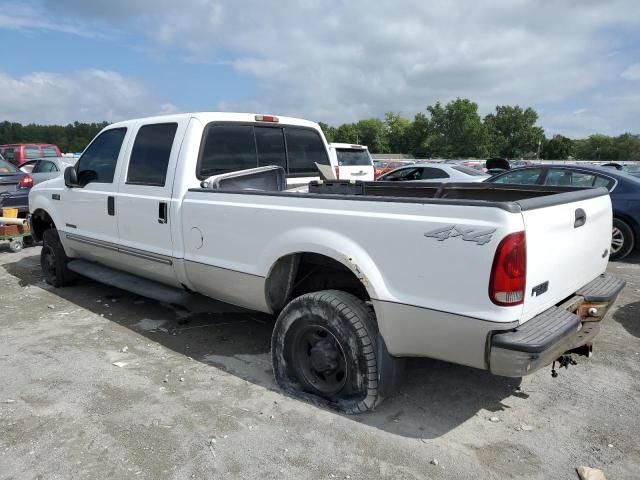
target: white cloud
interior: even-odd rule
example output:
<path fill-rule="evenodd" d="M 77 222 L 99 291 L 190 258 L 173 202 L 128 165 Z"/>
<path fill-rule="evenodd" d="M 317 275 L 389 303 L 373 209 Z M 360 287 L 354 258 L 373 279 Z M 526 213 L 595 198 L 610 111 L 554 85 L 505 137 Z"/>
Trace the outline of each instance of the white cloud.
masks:
<path fill-rule="evenodd" d="M 401 0 L 373 2 L 362 0 L 325 0 L 285 1 L 237 0 L 231 3 L 220 0 L 113 0 L 109 2 L 88 2 L 84 0 L 39 0 L 52 15 L 72 20 L 135 29 L 145 33 L 160 50 L 165 46 L 182 48 L 188 61 L 221 62 L 256 80 L 257 90 L 241 103 L 222 102 L 219 108 L 256 110 L 303 116 L 338 124 L 394 110 L 411 115 L 438 100 L 445 101 L 460 96 L 479 102 L 482 113 L 488 113 L 498 104 L 532 105 L 540 110 L 558 111 L 568 119 L 581 101 L 580 125 L 588 127 L 591 118 L 597 124 L 597 111 L 589 104 L 592 92 L 605 89 L 619 71 L 625 79 L 637 71 L 628 68 L 619 32 L 640 26 L 640 11 L 635 0 L 569 0 L 562 2 L 541 2 L 537 0 L 459 0 Z M 613 130 L 633 128 L 611 118 Z"/>
<path fill-rule="evenodd" d="M 631 65 L 627 68 L 621 73 L 621 77 L 627 80 L 640 80 L 640 64 L 635 64 Z"/>
<path fill-rule="evenodd" d="M 134 80 L 126 78 L 115 72 L 95 69 L 64 74 L 39 72 L 16 78 L 0 72 L 0 110 L 3 119 L 25 123 L 34 122 L 45 124 L 64 124 L 75 121 L 115 121 L 123 119 L 165 113 L 174 113 L 177 107 L 169 103 L 161 104 L 148 93 L 143 86 Z"/>

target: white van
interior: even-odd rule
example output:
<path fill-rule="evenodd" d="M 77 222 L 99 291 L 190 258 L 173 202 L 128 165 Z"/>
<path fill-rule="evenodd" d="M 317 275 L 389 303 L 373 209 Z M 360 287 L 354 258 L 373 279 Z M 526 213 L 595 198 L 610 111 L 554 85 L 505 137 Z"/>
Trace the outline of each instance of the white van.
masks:
<path fill-rule="evenodd" d="M 334 165 L 337 178 L 343 180 L 351 180 L 374 181 L 374 168 L 373 161 L 369 153 L 367 146 L 353 144 L 339 143 L 329 143 L 332 160 L 332 164 Z"/>

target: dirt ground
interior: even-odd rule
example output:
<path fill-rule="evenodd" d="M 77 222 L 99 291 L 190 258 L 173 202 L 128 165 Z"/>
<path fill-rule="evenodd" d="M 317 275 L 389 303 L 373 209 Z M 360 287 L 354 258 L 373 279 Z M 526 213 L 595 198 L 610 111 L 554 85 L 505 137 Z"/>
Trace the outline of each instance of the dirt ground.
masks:
<path fill-rule="evenodd" d="M 2 243 L 0 253 L 0 479 L 210 479 L 217 478 L 372 479 L 376 478 L 439 479 L 576 479 L 575 466 L 584 465 L 601 468 L 611 480 L 640 479 L 640 255 L 622 263 L 611 263 L 608 270 L 626 278 L 628 285 L 604 323 L 591 359 L 580 358 L 577 365 L 553 379 L 548 368 L 520 380 L 495 377 L 482 371 L 426 359 L 411 359 L 401 391 L 371 414 L 346 417 L 281 395 L 273 381 L 268 352 L 272 318 L 264 315 L 240 311 L 217 304 L 210 307 L 213 313 L 186 313 L 89 280 L 71 288 L 53 289 L 43 282 L 39 266 L 39 247 L 14 254 Z"/>

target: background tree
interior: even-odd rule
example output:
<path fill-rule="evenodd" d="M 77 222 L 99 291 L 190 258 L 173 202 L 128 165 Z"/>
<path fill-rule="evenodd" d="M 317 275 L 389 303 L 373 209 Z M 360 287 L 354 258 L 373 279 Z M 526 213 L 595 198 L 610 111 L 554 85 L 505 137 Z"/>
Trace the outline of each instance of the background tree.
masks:
<path fill-rule="evenodd" d="M 368 146 L 370 152 L 375 153 L 389 153 L 389 148 L 388 139 L 386 126 L 382 120 L 375 118 L 369 118 L 371 119 L 360 120 L 356 125 L 358 137 L 357 138 L 357 143 Z"/>
<path fill-rule="evenodd" d="M 410 151 L 410 140 L 409 136 L 411 127 L 411 121 L 402 117 L 400 113 L 390 112 L 386 112 L 384 121 L 386 128 L 387 142 L 388 148 L 391 153 L 405 153 Z"/>
<path fill-rule="evenodd" d="M 444 108 L 439 102 L 432 106 L 428 106 L 426 110 L 430 113 L 431 134 L 428 140 L 431 156 L 447 158 L 458 158 L 481 157 L 486 156 L 488 152 L 487 143 L 487 132 L 478 113 L 478 105 L 470 100 L 458 98 L 448 103 Z"/>
<path fill-rule="evenodd" d="M 541 156 L 545 159 L 568 159 L 574 155 L 574 144 L 572 140 L 561 135 L 555 135 L 554 137 L 545 141 Z"/>
<path fill-rule="evenodd" d="M 484 121 L 488 134 L 489 152 L 490 156 L 497 156 L 507 158 L 521 158 L 532 152 L 537 152 L 539 143 L 545 140 L 543 128 L 535 126 L 539 115 L 531 108 L 522 109 L 519 105 L 515 106 L 496 106 L 496 111 L 484 117 Z"/>

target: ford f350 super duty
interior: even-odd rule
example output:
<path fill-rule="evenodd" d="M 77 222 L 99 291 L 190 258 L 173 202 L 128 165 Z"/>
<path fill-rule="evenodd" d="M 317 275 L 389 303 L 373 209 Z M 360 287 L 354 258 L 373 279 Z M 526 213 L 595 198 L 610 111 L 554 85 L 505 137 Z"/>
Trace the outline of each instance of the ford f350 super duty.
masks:
<path fill-rule="evenodd" d="M 46 281 L 58 288 L 69 284 L 79 274 L 170 303 L 181 303 L 194 292 L 238 306 L 277 315 L 272 338 L 272 363 L 277 383 L 291 394 L 320 401 L 345 412 L 356 413 L 373 408 L 389 393 L 400 357 L 425 356 L 488 370 L 498 375 L 520 377 L 566 357 L 567 351 L 588 354 L 604 315 L 625 283 L 605 272 L 609 255 L 612 220 L 611 202 L 606 189 L 483 184 L 430 184 L 313 180 L 323 168 L 332 169 L 327 143 L 317 123 L 276 116 L 209 112 L 148 118 L 115 123 L 103 129 L 64 176 L 33 187 L 29 200 L 33 235 L 43 242 L 41 264 Z M 290 189 L 292 182 L 309 186 Z"/>

